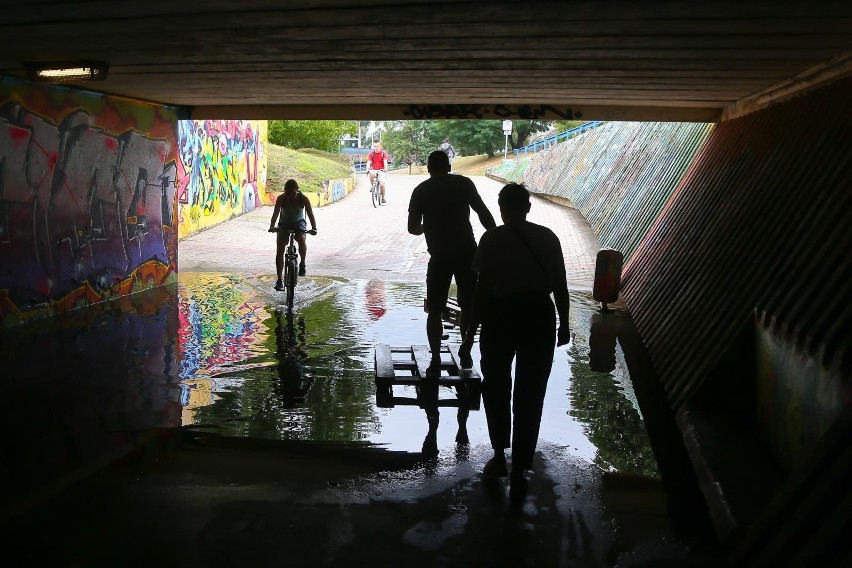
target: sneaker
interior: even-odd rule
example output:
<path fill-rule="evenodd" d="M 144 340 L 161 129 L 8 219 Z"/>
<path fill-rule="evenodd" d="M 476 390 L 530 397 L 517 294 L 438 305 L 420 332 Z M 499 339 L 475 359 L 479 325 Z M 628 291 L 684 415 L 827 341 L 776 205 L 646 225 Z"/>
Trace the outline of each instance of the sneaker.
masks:
<path fill-rule="evenodd" d="M 278 279 L 275 284 L 274 287 L 274 289 L 278 291 L 282 291 L 284 289 L 283 286 L 281 279 Z"/>
<path fill-rule="evenodd" d="M 306 274 L 306 269 L 305 264 L 300 264 L 298 274 L 300 276 L 305 276 Z"/>
<path fill-rule="evenodd" d="M 381 204 L 386 204 L 386 200 L 383 196 L 381 199 Z"/>

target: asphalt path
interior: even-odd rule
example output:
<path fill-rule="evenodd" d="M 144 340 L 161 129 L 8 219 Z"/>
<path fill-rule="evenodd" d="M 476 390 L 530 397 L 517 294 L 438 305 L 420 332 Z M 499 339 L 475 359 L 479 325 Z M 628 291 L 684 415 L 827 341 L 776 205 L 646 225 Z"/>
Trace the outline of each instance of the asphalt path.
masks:
<path fill-rule="evenodd" d="M 424 237 L 407 233 L 407 212 L 412 190 L 429 175 L 392 174 L 387 177 L 387 204 L 374 208 L 371 202 L 366 174 L 356 176 L 356 188 L 341 201 L 314 210 L 319 232 L 316 236 L 308 236 L 307 275 L 357 279 L 379 279 L 389 282 L 424 282 L 429 257 Z M 273 208 L 265 206 L 181 240 L 178 254 L 180 271 L 238 272 L 263 279 L 274 279 L 275 234 L 267 232 Z M 555 232 L 561 240 L 569 286 L 573 290 L 591 290 L 596 253 L 601 247 L 587 222 L 576 210 L 535 196 L 528 220 L 547 226 Z M 503 184 L 484 176 L 472 176 L 477 189 L 496 220 L 500 223 L 497 195 Z M 485 232 L 476 215 L 472 212 L 471 221 L 477 240 Z"/>

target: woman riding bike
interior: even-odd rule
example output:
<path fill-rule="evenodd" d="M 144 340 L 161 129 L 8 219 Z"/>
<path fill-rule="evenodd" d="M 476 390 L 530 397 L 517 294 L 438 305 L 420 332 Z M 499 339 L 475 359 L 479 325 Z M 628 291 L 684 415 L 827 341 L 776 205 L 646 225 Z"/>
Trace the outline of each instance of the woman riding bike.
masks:
<path fill-rule="evenodd" d="M 287 245 L 288 231 L 295 228 L 295 238 L 298 244 L 300 260 L 299 267 L 299 276 L 304 276 L 306 272 L 306 266 L 305 262 L 307 249 L 305 234 L 307 230 L 305 218 L 305 213 L 311 223 L 313 234 L 317 231 L 316 223 L 309 199 L 301 192 L 297 183 L 294 179 L 289 179 L 285 184 L 285 190 L 276 200 L 270 225 L 269 232 L 278 232 L 277 242 L 276 259 L 277 280 L 275 286 L 275 290 L 283 290 L 282 277 L 284 262 L 284 253 Z M 278 228 L 276 229 L 276 220 L 278 220 Z"/>

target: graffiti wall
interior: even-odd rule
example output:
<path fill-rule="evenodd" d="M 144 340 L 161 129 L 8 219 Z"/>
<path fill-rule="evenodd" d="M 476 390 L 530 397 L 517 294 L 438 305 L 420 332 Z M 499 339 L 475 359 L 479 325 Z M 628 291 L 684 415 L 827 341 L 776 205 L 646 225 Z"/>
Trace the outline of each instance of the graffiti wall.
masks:
<path fill-rule="evenodd" d="M 176 280 L 177 238 L 174 212 L 178 169 L 176 140 L 177 109 L 75 90 L 0 78 L 0 266 L 0 318 L 4 327 L 96 303 Z"/>
<path fill-rule="evenodd" d="M 180 156 L 178 180 L 179 239 L 253 210 L 261 204 L 261 196 L 266 192 L 267 159 L 265 149 L 267 142 L 267 121 L 229 121 L 207 120 L 201 121 L 187 120 L 178 122 L 178 141 Z"/>
<path fill-rule="evenodd" d="M 507 181 L 524 183 L 530 191 L 570 200 L 588 221 L 603 246 L 621 251 L 627 262 L 662 209 L 701 147 L 713 130 L 713 125 L 702 123 L 607 122 L 548 149 L 518 160 L 507 162 L 488 171 L 489 175 Z"/>

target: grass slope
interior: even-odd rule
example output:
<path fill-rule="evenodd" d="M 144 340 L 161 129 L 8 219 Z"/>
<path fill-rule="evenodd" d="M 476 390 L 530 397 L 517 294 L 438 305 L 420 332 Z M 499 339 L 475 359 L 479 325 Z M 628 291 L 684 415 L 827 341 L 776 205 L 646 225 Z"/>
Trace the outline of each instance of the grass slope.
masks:
<path fill-rule="evenodd" d="M 267 191 L 275 193 L 283 192 L 285 182 L 289 179 L 296 179 L 302 192 L 318 192 L 322 190 L 322 181 L 329 179 L 338 179 L 348 177 L 350 173 L 347 156 L 328 153 L 312 149 L 294 150 L 268 143 L 267 148 L 268 162 L 267 166 L 268 170 Z"/>

